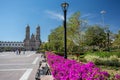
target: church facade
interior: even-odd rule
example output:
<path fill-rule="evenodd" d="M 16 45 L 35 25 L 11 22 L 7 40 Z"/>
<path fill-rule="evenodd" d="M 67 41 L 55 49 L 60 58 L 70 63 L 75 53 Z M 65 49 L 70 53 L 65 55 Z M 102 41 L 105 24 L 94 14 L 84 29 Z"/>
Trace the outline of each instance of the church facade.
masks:
<path fill-rule="evenodd" d="M 38 24 L 38 27 L 36 29 L 36 34 L 32 34 L 30 37 L 30 27 L 31 26 L 27 25 L 26 30 L 25 38 L 23 42 L 24 42 L 24 48 L 27 50 L 36 50 L 40 47 L 41 43 L 40 36 L 40 26 Z"/>

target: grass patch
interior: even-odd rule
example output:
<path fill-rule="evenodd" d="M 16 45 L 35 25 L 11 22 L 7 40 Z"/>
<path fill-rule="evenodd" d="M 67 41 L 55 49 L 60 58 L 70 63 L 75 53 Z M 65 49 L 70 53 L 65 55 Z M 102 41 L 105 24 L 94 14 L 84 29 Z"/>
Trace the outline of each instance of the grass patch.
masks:
<path fill-rule="evenodd" d="M 86 54 L 84 55 L 90 54 L 88 55 L 93 55 L 101 57 L 109 57 L 115 55 L 119 57 L 120 59 L 120 52 L 86 52 Z"/>

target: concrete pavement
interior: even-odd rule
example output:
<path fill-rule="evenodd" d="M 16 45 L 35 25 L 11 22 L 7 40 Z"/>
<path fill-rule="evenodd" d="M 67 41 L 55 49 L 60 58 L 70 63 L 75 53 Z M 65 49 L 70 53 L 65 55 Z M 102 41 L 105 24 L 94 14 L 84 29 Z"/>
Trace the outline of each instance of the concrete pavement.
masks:
<path fill-rule="evenodd" d="M 26 51 L 24 55 L 22 51 L 20 55 L 15 54 L 17 53 L 11 52 L 0 52 L 0 80 L 35 80 L 35 75 L 37 71 L 39 65 L 39 61 L 40 61 L 42 60 L 41 55 L 42 54 L 35 54 L 35 52 L 33 51 Z"/>

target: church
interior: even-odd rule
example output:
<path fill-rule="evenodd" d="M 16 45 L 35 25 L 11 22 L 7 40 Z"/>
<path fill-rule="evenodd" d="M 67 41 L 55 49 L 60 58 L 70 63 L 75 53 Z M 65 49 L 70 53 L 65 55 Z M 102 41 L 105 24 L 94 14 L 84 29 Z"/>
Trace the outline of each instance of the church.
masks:
<path fill-rule="evenodd" d="M 31 26 L 27 25 L 26 30 L 25 38 L 23 42 L 24 42 L 24 48 L 27 50 L 36 50 L 40 47 L 41 43 L 40 34 L 40 26 L 38 25 L 36 29 L 36 34 L 32 34 L 30 38 L 30 27 Z"/>
<path fill-rule="evenodd" d="M 38 25 L 36 29 L 36 34 L 32 34 L 30 37 L 30 27 L 28 24 L 26 28 L 25 39 L 24 38 L 23 42 L 15 41 L 0 41 L 0 52 L 3 51 L 12 51 L 20 48 L 21 50 L 25 49 L 26 50 L 36 50 L 40 47 L 41 43 L 40 34 L 40 26 Z"/>

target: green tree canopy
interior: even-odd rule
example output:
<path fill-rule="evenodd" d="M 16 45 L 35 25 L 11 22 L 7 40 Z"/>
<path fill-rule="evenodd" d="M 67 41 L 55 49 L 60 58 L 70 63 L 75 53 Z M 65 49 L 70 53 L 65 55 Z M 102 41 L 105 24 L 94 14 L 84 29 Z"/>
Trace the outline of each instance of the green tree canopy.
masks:
<path fill-rule="evenodd" d="M 106 40 L 106 35 L 104 31 L 104 29 L 97 25 L 95 25 L 90 27 L 86 30 L 85 34 L 86 42 L 87 45 L 91 46 L 95 45 L 96 46 L 103 47 Z"/>
<path fill-rule="evenodd" d="M 115 39 L 113 42 L 113 46 L 115 46 L 120 47 L 120 31 L 119 29 L 118 34 L 116 34 Z"/>
<path fill-rule="evenodd" d="M 56 28 L 57 29 L 52 30 L 51 34 L 49 36 L 49 48 L 52 50 L 58 51 L 62 51 L 63 47 L 63 36 L 64 38 L 63 34 L 64 34 L 63 30 L 63 26 L 60 26 Z"/>

